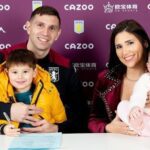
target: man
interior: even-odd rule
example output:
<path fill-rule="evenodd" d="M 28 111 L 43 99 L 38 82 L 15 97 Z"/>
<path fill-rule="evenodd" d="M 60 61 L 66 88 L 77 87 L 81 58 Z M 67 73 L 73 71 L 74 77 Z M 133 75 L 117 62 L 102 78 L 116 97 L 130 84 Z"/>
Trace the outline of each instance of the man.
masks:
<path fill-rule="evenodd" d="M 67 116 L 67 121 L 59 124 L 51 124 L 44 120 L 36 120 L 30 115 L 35 114 L 39 114 L 42 110 L 37 108 L 33 105 L 27 105 L 20 103 L 10 104 L 0 103 L 0 118 L 3 118 L 3 111 L 7 112 L 9 116 L 10 116 L 12 120 L 27 123 L 34 123 L 35 127 L 26 129 L 27 132 L 58 132 L 68 133 L 85 132 L 86 130 L 87 110 L 87 106 L 82 94 L 81 84 L 70 63 L 70 61 L 53 50 L 51 48 L 52 44 L 58 39 L 61 33 L 61 20 L 59 14 L 55 8 L 47 6 L 42 6 L 33 11 L 31 15 L 30 20 L 26 22 L 27 32 L 29 37 L 27 42 L 16 45 L 8 49 L 1 52 L 1 58 L 6 59 L 10 51 L 15 49 L 24 48 L 29 50 L 33 52 L 38 60 L 38 64 L 48 71 L 53 72 L 52 79 L 56 83 L 54 83 L 58 89 L 59 93 L 65 108 Z M 19 105 L 19 109 L 17 109 Z"/>

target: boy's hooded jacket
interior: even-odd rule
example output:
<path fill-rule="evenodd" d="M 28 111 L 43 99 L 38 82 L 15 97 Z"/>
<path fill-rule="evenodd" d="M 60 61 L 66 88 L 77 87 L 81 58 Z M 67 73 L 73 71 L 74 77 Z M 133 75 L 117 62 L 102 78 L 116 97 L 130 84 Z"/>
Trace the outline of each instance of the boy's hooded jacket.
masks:
<path fill-rule="evenodd" d="M 36 76 L 33 80 L 33 84 L 35 85 L 35 89 L 33 94 L 32 97 L 31 104 L 35 104 L 38 107 L 43 109 L 43 112 L 39 115 L 46 120 L 51 123 L 61 123 L 66 120 L 66 115 L 64 107 L 62 103 L 58 92 L 55 86 L 50 82 L 51 80 L 49 73 L 37 65 L 36 67 L 37 71 L 37 75 Z M 15 99 L 14 92 L 13 88 L 9 81 L 7 73 L 5 70 L 5 61 L 4 63 L 0 65 L 0 102 L 6 102 L 4 103 L 13 102 L 11 103 L 16 102 L 18 101 Z M 0 120 L 0 124 L 7 124 L 7 121 L 5 120 Z M 17 122 L 12 121 L 12 122 L 17 128 L 19 125 L 19 123 Z M 40 117 L 36 115 L 35 117 L 38 118 Z"/>

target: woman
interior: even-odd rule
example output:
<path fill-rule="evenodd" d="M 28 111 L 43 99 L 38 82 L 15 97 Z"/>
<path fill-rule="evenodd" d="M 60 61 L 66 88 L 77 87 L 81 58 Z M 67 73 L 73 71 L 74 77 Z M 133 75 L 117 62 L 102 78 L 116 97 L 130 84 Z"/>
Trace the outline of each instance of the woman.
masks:
<path fill-rule="evenodd" d="M 115 112 L 117 108 L 118 103 L 122 100 L 129 100 L 131 94 L 135 83 L 144 72 L 146 72 L 146 65 L 148 54 L 150 47 L 150 41 L 147 34 L 143 28 L 140 24 L 133 20 L 125 20 L 120 22 L 113 31 L 111 37 L 111 43 L 109 63 L 108 68 L 99 73 L 93 97 L 93 103 L 88 124 L 88 127 L 91 132 L 104 132 L 119 133 L 131 135 L 137 135 L 137 133 L 129 129 L 128 125 L 121 121 Z"/>

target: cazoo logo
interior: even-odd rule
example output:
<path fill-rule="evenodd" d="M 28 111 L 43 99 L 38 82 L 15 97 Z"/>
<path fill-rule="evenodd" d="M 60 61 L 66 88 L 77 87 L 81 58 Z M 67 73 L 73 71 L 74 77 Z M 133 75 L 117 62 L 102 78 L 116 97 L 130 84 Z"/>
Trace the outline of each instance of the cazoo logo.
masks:
<path fill-rule="evenodd" d="M 107 29 L 105 30 L 113 30 L 116 26 L 116 24 L 106 24 L 105 28 Z"/>
<path fill-rule="evenodd" d="M 150 4 L 148 4 L 147 7 L 150 11 Z"/>
<path fill-rule="evenodd" d="M 12 44 L 6 43 L 8 44 L 0 44 L 0 50 L 6 49 L 12 46 L 10 45 Z"/>
<path fill-rule="evenodd" d="M 92 81 L 83 81 L 82 84 L 83 87 L 94 87 L 94 82 Z"/>
<path fill-rule="evenodd" d="M 23 30 L 27 30 L 26 24 L 23 25 Z"/>
<path fill-rule="evenodd" d="M 0 11 L 9 11 L 10 9 L 10 5 L 6 4 L 2 5 L 4 4 L 0 4 Z"/>
<path fill-rule="evenodd" d="M 85 4 L 66 4 L 65 6 L 64 4 L 64 9 L 68 11 L 72 11 L 70 10 L 77 11 L 92 11 L 94 8 L 93 4 L 87 4 L 89 5 Z"/>
<path fill-rule="evenodd" d="M 64 45 L 65 49 L 70 50 L 84 50 L 91 49 L 89 50 L 94 49 L 94 44 L 92 43 L 67 43 Z"/>

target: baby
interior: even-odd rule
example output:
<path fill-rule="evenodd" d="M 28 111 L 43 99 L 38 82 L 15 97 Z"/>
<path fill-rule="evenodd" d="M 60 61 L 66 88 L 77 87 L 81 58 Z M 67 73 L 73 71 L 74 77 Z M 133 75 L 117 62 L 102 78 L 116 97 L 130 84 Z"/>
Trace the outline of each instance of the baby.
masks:
<path fill-rule="evenodd" d="M 130 128 L 138 133 L 138 135 L 145 136 L 150 136 L 150 106 L 149 108 L 146 104 L 147 94 L 149 90 L 150 92 L 150 53 L 149 55 L 149 59 L 146 65 L 147 65 L 148 72 L 143 74 L 135 84 L 132 95 L 131 96 L 129 101 L 126 101 L 124 100 L 120 102 L 117 109 L 117 113 L 121 120 L 127 124 L 128 124 Z"/>

